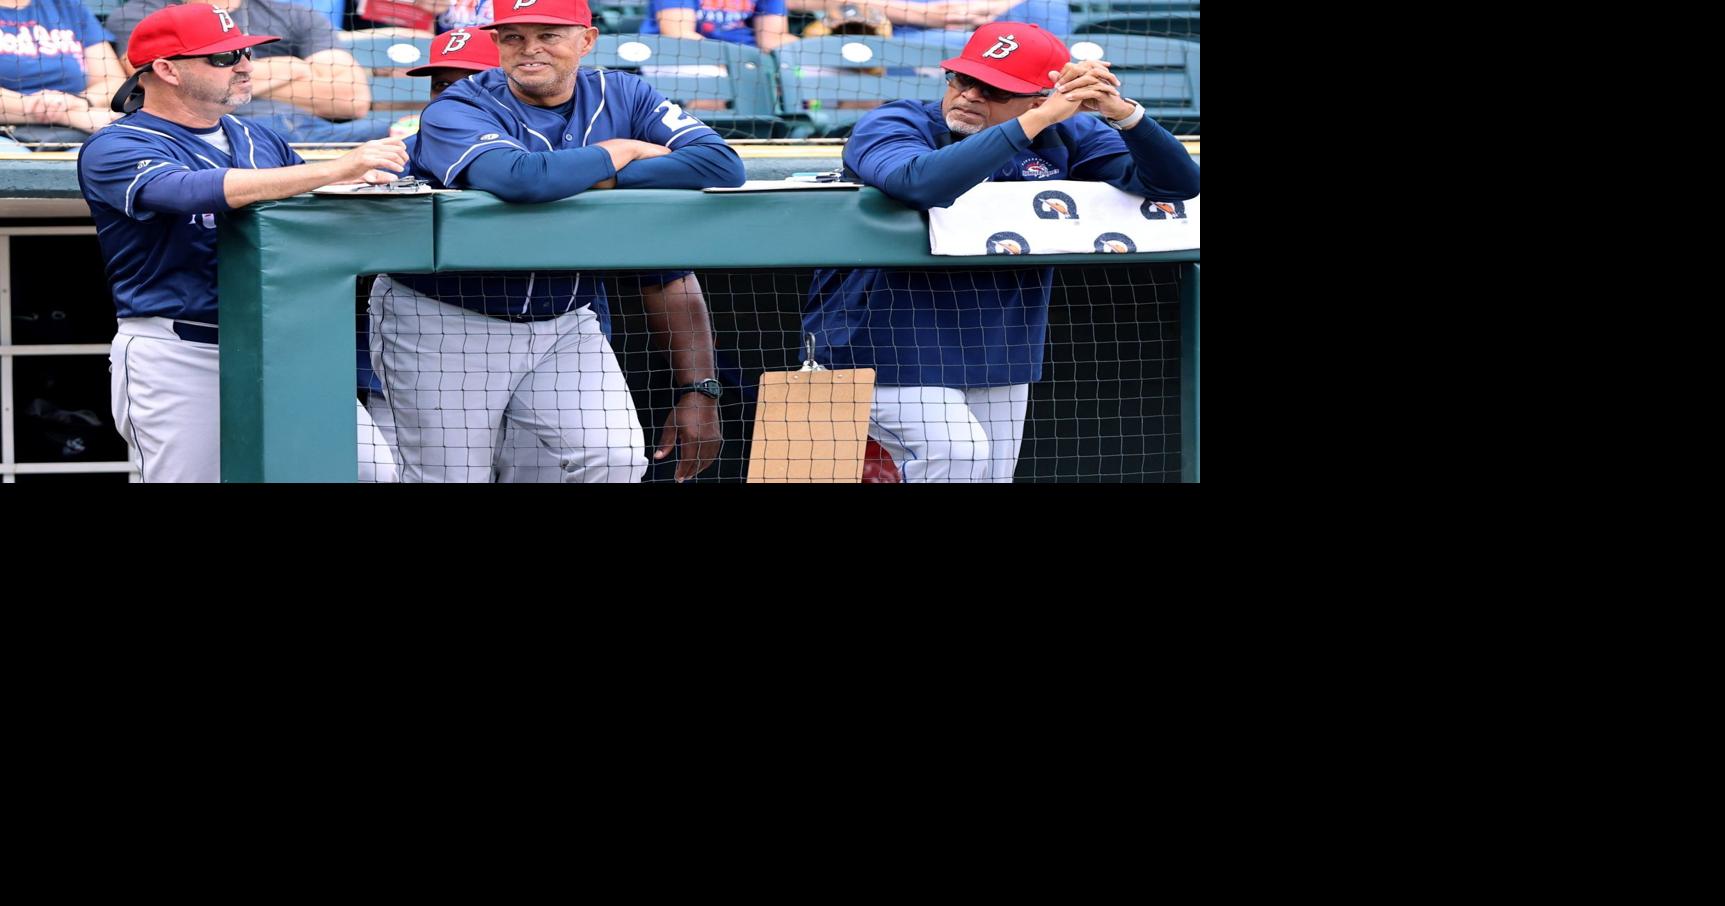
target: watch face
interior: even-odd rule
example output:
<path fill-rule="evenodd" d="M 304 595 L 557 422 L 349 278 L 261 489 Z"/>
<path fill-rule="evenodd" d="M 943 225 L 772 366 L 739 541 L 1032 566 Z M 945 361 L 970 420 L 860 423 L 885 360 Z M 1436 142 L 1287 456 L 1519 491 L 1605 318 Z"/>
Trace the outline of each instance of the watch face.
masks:
<path fill-rule="evenodd" d="M 722 385 L 715 379 L 708 379 L 690 384 L 686 389 L 702 393 L 711 398 L 716 399 L 720 398 L 722 391 Z"/>

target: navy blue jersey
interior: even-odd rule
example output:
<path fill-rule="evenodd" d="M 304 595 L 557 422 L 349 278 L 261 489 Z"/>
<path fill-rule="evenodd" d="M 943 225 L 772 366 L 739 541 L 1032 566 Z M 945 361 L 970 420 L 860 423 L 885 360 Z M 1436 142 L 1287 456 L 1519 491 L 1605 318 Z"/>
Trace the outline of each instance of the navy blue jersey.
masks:
<path fill-rule="evenodd" d="M 119 318 L 162 317 L 218 324 L 216 215 L 230 211 L 220 187 L 229 168 L 264 169 L 304 163 L 279 135 L 259 125 L 224 115 L 218 127 L 227 139 L 231 153 L 224 153 L 200 137 L 199 132 L 139 110 L 94 133 L 79 153 L 77 171 L 81 191 L 92 212 Z"/>
<path fill-rule="evenodd" d="M 1053 271 L 1050 266 L 995 269 L 902 270 L 882 269 L 816 270 L 804 317 L 804 331 L 816 335 L 816 360 L 834 368 L 873 367 L 882 386 L 984 387 L 1028 383 L 1041 379 Z M 860 119 L 843 151 L 847 174 L 918 210 L 947 206 L 979 182 L 1060 179 L 1100 181 L 1153 200 L 1182 200 L 1198 195 L 1198 171 L 1180 142 L 1147 117 L 1124 134 L 1091 115 L 1077 115 L 1044 130 L 1032 142 L 1015 119 L 967 137 L 950 132 L 938 102 L 894 101 Z"/>
<path fill-rule="evenodd" d="M 690 188 L 740 184 L 744 172 L 740 160 L 715 132 L 633 74 L 580 68 L 572 101 L 553 109 L 523 103 L 510 91 L 505 71 L 492 68 L 454 84 L 422 112 L 412 164 L 414 174 L 440 187 L 482 189 L 513 201 L 546 201 L 575 194 L 614 176 L 619 188 Z M 436 299 L 484 314 L 547 317 L 591 304 L 604 324 L 610 320 L 601 271 L 556 271 L 391 275 L 394 279 Z M 611 138 L 636 139 L 666 146 L 674 153 L 659 158 L 632 162 L 620 172 L 611 166 L 609 152 L 593 145 Z"/>

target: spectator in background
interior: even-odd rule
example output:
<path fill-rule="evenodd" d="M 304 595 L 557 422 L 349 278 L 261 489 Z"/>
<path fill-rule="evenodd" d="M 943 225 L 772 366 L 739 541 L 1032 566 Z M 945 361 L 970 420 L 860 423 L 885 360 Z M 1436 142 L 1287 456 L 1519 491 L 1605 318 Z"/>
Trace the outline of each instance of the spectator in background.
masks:
<path fill-rule="evenodd" d="M 289 5 L 303 6 L 318 12 L 328 19 L 332 27 L 337 30 L 344 28 L 346 15 L 351 4 L 348 0 L 284 0 Z"/>
<path fill-rule="evenodd" d="M 411 0 L 413 6 L 433 15 L 436 33 L 441 34 L 455 29 L 489 24 L 494 20 L 493 0 Z"/>
<path fill-rule="evenodd" d="M 127 76 L 111 43 L 113 37 L 78 0 L 0 0 L 0 121 L 18 141 L 81 141 L 90 133 L 114 121 L 119 115 L 109 110 L 110 98 Z"/>
<path fill-rule="evenodd" d="M 437 27 L 440 32 L 458 28 L 491 24 L 494 18 L 493 0 L 428 0 L 437 14 Z"/>
<path fill-rule="evenodd" d="M 240 118 L 265 125 L 291 142 L 360 142 L 387 136 L 389 124 L 365 119 L 372 101 L 366 72 L 346 50 L 341 49 L 335 30 L 320 12 L 274 0 L 191 0 L 224 7 L 237 26 L 249 33 L 279 35 L 281 41 L 260 46 L 255 50 L 252 101 L 235 111 Z M 123 47 L 135 26 L 145 15 L 176 4 L 170 0 L 131 0 L 112 13 L 106 23 Z"/>
<path fill-rule="evenodd" d="M 786 0 L 651 0 L 648 17 L 641 26 L 641 33 L 696 40 L 711 39 L 752 46 L 770 52 L 787 42 L 797 40 L 787 32 Z"/>
<path fill-rule="evenodd" d="M 893 23 L 892 38 L 942 44 L 956 48 L 962 47 L 972 32 L 983 24 L 998 20 L 1008 20 L 1034 24 L 1062 39 L 1070 34 L 1071 12 L 1067 0 L 787 0 L 790 10 L 824 13 L 825 20 L 868 19 L 878 15 Z"/>

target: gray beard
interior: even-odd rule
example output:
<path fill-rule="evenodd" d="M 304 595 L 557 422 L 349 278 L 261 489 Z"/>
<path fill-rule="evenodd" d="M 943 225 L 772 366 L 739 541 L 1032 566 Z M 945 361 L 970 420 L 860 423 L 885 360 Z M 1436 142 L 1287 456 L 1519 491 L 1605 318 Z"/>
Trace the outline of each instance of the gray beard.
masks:
<path fill-rule="evenodd" d="M 951 131 L 963 135 L 973 135 L 981 131 L 981 127 L 961 122 L 949 116 L 944 120 Z"/>

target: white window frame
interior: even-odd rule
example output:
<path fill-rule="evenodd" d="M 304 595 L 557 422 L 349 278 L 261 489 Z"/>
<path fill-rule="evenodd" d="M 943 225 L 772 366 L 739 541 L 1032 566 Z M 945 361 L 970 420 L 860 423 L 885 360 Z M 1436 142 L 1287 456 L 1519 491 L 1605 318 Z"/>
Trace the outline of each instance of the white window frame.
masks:
<path fill-rule="evenodd" d="M 15 359 L 24 356 L 56 356 L 107 355 L 110 351 L 109 343 L 14 345 L 12 334 L 12 286 L 11 237 L 16 236 L 94 236 L 97 230 L 92 226 L 0 226 L 0 374 L 3 378 L 0 389 L 0 483 L 15 483 L 16 476 L 22 474 L 65 474 L 128 473 L 133 483 L 142 480 L 136 469 L 130 462 L 22 463 L 16 461 Z"/>

